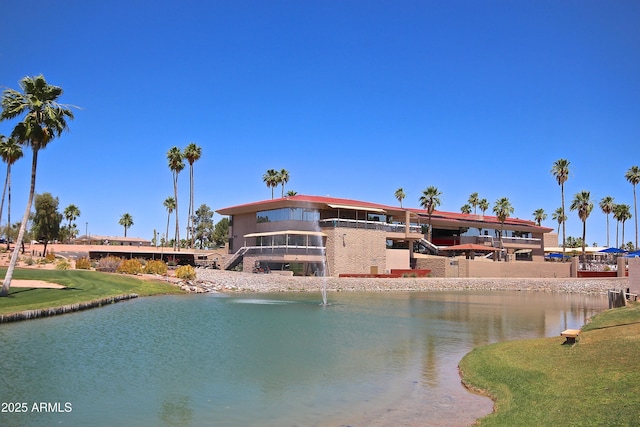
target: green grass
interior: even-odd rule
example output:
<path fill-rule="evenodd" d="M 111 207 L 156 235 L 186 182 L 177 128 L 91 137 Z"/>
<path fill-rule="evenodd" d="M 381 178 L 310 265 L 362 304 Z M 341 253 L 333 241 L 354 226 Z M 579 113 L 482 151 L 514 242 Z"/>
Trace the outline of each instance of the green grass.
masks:
<path fill-rule="evenodd" d="M 478 426 L 540 426 L 562 425 L 567 426 L 640 425 L 640 303 L 625 307 L 607 311 L 596 316 L 582 331 L 579 342 L 574 345 L 563 345 L 564 338 L 558 337 L 499 343 L 474 349 L 464 357 L 460 364 L 465 383 L 486 393 L 495 400 L 495 412 L 479 421 Z"/>
<path fill-rule="evenodd" d="M 161 281 L 144 280 L 131 276 L 80 270 L 57 270 L 15 269 L 14 274 L 14 279 L 21 279 L 42 280 L 60 284 L 67 287 L 63 289 L 48 289 L 11 287 L 8 297 L 0 298 L 0 314 L 6 314 L 36 309 L 60 307 L 66 305 L 91 301 L 112 296 L 134 293 L 143 296 L 166 294 L 178 294 L 185 293 L 177 287 Z M 0 269 L 0 274 L 3 278 L 7 269 Z"/>

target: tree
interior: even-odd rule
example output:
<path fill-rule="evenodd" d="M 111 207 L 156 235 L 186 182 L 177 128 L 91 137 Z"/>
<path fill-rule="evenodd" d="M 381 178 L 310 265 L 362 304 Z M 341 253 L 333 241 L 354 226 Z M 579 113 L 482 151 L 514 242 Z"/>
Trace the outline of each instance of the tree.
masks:
<path fill-rule="evenodd" d="M 213 239 L 215 244 L 220 246 L 225 244 L 228 240 L 228 236 L 229 220 L 226 216 L 216 223 L 214 231 L 214 235 Z"/>
<path fill-rule="evenodd" d="M 539 227 L 540 226 L 542 221 L 547 219 L 547 215 L 542 208 L 539 208 L 534 211 L 532 215 L 534 216 L 534 219 Z"/>
<path fill-rule="evenodd" d="M 289 172 L 285 169 L 281 169 L 279 173 L 278 174 L 277 183 L 281 183 L 282 193 L 282 197 L 284 197 L 284 194 L 285 186 L 288 182 L 290 178 Z"/>
<path fill-rule="evenodd" d="M 609 216 L 613 211 L 615 205 L 613 196 L 606 196 L 601 199 L 599 203 L 599 207 L 601 208 L 602 212 L 606 214 L 606 244 L 607 247 L 610 247 L 609 230 L 610 232 L 609 221 Z"/>
<path fill-rule="evenodd" d="M 639 182 L 640 184 L 640 167 L 636 166 L 633 166 L 626 172 L 625 177 L 628 182 L 632 184 L 633 188 L 634 207 L 635 225 L 635 246 L 638 247 L 638 217 L 637 206 L 636 187 Z"/>
<path fill-rule="evenodd" d="M 441 204 L 440 196 L 443 194 L 434 186 L 430 186 L 423 190 L 422 195 L 419 200 L 421 206 L 427 211 L 428 215 L 428 240 L 431 241 L 432 239 L 432 228 L 431 221 L 432 215 L 436 207 Z"/>
<path fill-rule="evenodd" d="M 568 180 L 569 174 L 569 168 L 570 162 L 565 159 L 558 159 L 553 165 L 551 171 L 552 174 L 556 179 L 558 183 L 561 187 L 562 213 L 566 212 L 565 208 L 564 189 L 564 183 Z M 566 238 L 566 215 L 565 218 L 562 222 L 562 230 L 563 256 L 564 261 Z"/>
<path fill-rule="evenodd" d="M 624 232 L 624 225 L 627 220 L 632 218 L 631 211 L 631 207 L 626 204 L 616 204 L 613 212 L 613 216 L 618 222 L 622 224 L 622 236 L 621 241 L 623 246 L 625 241 Z M 616 247 L 619 247 L 617 238 L 619 233 L 616 230 Z"/>
<path fill-rule="evenodd" d="M 470 195 L 467 203 L 472 207 L 473 207 L 474 213 L 475 214 L 477 213 L 476 209 L 479 204 L 480 201 L 479 196 L 477 192 L 475 192 Z"/>
<path fill-rule="evenodd" d="M 288 190 L 286 194 L 287 197 L 291 197 L 297 195 L 297 192 L 292 190 Z"/>
<path fill-rule="evenodd" d="M 402 207 L 402 201 L 406 196 L 406 195 L 402 187 L 401 187 L 397 189 L 394 194 L 396 199 L 399 201 L 401 209 Z"/>
<path fill-rule="evenodd" d="M 163 205 L 166 209 L 168 214 L 167 218 L 167 222 L 165 238 L 165 242 L 169 242 L 168 233 L 169 226 L 170 220 L 170 216 L 173 211 L 174 211 L 176 206 L 174 197 L 167 197 L 163 203 Z"/>
<path fill-rule="evenodd" d="M 55 198 L 49 193 L 44 193 L 39 195 L 35 195 L 34 203 L 35 209 L 35 213 L 33 217 L 32 230 L 33 236 L 39 241 L 44 241 L 43 255 L 46 255 L 48 242 L 59 238 L 60 227 L 63 217 L 58 211 L 59 199 Z"/>
<path fill-rule="evenodd" d="M 7 212 L 7 224 L 11 224 L 11 166 L 23 156 L 23 151 L 21 146 L 15 138 L 11 137 L 7 138 L 1 135 L 0 136 L 0 156 L 7 165 L 7 169 L 3 193 L 2 196 L 2 200 L 0 204 L 0 223 L 1 225 L 2 214 L 4 205 L 5 193 L 7 194 L 8 203 Z M 7 234 L 7 250 L 9 250 L 9 243 L 10 239 Z"/>
<path fill-rule="evenodd" d="M 200 249 L 209 248 L 214 231 L 213 218 L 214 213 L 206 204 L 202 204 L 195 213 L 194 223 L 196 240 L 199 241 Z"/>
<path fill-rule="evenodd" d="M 175 229 L 173 250 L 179 250 L 180 248 L 177 243 L 180 242 L 179 233 L 178 196 L 178 176 L 185 166 L 183 159 L 183 154 L 178 147 L 174 146 L 167 153 L 168 164 L 172 174 L 174 190 L 175 210 Z"/>
<path fill-rule="evenodd" d="M 593 209 L 594 205 L 590 198 L 590 191 L 582 191 L 575 194 L 574 198 L 570 206 L 570 210 L 577 211 L 578 215 L 580 219 L 583 223 L 582 242 L 582 251 L 583 257 L 585 254 L 586 230 L 586 221 L 590 214 Z"/>
<path fill-rule="evenodd" d="M 190 174 L 189 178 L 190 182 L 190 190 L 188 214 L 187 233 L 187 238 L 190 242 L 190 246 L 192 247 L 194 242 L 194 201 L 194 181 L 193 164 L 200 159 L 202 153 L 202 149 L 194 143 L 189 143 L 183 152 L 183 156 L 189 164 L 190 168 Z"/>
<path fill-rule="evenodd" d="M 514 213 L 514 209 L 510 203 L 509 199 L 505 197 L 502 197 L 495 202 L 493 209 L 493 211 L 501 224 L 500 237 L 501 248 L 502 246 L 502 240 L 504 228 L 504 223 L 506 219 L 513 213 Z"/>
<path fill-rule="evenodd" d="M 127 235 L 127 229 L 134 225 L 133 218 L 129 213 L 124 213 L 126 214 L 123 214 L 119 221 L 119 225 L 123 226 L 124 228 L 124 237 L 128 236 Z"/>
<path fill-rule="evenodd" d="M 559 234 L 561 224 L 565 221 L 566 221 L 566 216 L 562 213 L 564 212 L 562 207 L 560 207 L 556 209 L 552 215 L 552 219 L 557 221 L 558 225 L 558 229 L 557 233 Z"/>
<path fill-rule="evenodd" d="M 76 226 L 74 222 L 80 215 L 80 210 L 76 205 L 72 204 L 65 208 L 63 212 L 64 218 L 68 221 L 68 225 L 69 239 L 75 238 L 74 230 L 77 230 Z"/>
<path fill-rule="evenodd" d="M 478 206 L 481 210 L 483 217 L 485 213 L 489 208 L 489 203 L 486 198 L 485 198 L 478 200 Z"/>
<path fill-rule="evenodd" d="M 270 169 L 266 171 L 266 172 L 263 176 L 263 183 L 264 181 L 268 188 L 271 188 L 271 198 L 274 199 L 274 188 L 278 185 L 279 179 L 279 173 L 274 169 Z"/>
<path fill-rule="evenodd" d="M 461 208 L 460 207 L 461 213 L 466 214 L 470 214 L 472 210 L 472 209 L 471 205 L 467 203 L 468 204 L 464 204 Z"/>
<path fill-rule="evenodd" d="M 56 102 L 63 92 L 60 87 L 49 85 L 41 74 L 35 77 L 26 77 L 21 80 L 20 84 L 22 92 L 11 89 L 3 91 L 1 120 L 12 119 L 22 115 L 24 119 L 15 126 L 12 134 L 21 144 L 31 147 L 32 151 L 31 180 L 27 204 L 18 235 L 15 243 L 16 247 L 22 244 L 28 221 L 35 191 L 38 152 L 45 147 L 55 138 L 60 136 L 64 130 L 68 129 L 67 120 L 75 117 L 68 106 Z M 4 280 L 0 296 L 7 296 L 15 267 L 20 252 L 14 249 Z"/>

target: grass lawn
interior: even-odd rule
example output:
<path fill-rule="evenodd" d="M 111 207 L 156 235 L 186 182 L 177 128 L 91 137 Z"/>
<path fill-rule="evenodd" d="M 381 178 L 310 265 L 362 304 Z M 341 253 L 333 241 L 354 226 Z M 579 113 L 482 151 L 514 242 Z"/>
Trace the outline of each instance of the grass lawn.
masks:
<path fill-rule="evenodd" d="M 485 392 L 495 400 L 495 412 L 479 421 L 478 426 L 542 426 L 563 425 L 567 426 L 640 425 L 640 302 L 629 306 L 606 311 L 594 317 L 590 323 L 583 328 L 578 343 L 574 345 L 564 345 L 564 338 L 558 337 L 499 343 L 477 348 L 466 355 L 460 363 L 463 379 L 469 385 Z"/>
<path fill-rule="evenodd" d="M 131 276 L 83 270 L 70 270 L 62 271 L 56 270 L 22 269 L 16 269 L 13 274 L 15 279 L 43 280 L 64 285 L 66 289 L 48 289 L 11 287 L 9 296 L 0 298 L 0 314 L 6 314 L 36 309 L 50 308 L 79 303 L 125 294 L 135 293 L 141 296 L 164 294 L 178 294 L 185 293 L 177 287 L 160 281 L 145 280 Z M 1 268 L 0 272 L 1 278 L 6 274 L 6 268 Z"/>

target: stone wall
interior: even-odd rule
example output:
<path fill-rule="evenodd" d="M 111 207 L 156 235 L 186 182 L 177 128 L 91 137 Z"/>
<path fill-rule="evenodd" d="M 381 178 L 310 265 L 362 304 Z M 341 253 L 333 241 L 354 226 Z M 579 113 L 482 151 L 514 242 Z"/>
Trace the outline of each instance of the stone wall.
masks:
<path fill-rule="evenodd" d="M 640 295 L 640 258 L 636 257 L 628 258 L 629 274 L 629 285 L 630 293 Z"/>
<path fill-rule="evenodd" d="M 326 247 L 326 257 L 328 264 L 329 275 L 334 276 L 345 273 L 367 274 L 376 269 L 378 273 L 383 273 L 387 270 L 386 261 L 386 236 L 384 230 L 374 230 L 336 227 L 322 229 L 327 234 Z"/>
<path fill-rule="evenodd" d="M 483 260 L 484 259 L 469 260 L 462 257 L 453 258 L 421 255 L 416 255 L 416 268 L 423 269 L 431 269 L 431 277 L 460 278 L 510 277 L 519 278 L 563 278 L 570 277 L 570 263 L 525 261 L 516 261 L 510 262 Z"/>

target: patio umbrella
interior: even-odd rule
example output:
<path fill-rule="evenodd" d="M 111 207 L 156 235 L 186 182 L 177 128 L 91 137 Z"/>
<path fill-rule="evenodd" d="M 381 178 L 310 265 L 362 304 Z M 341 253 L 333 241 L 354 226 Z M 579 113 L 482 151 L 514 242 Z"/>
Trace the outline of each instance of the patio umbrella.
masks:
<path fill-rule="evenodd" d="M 551 253 L 545 256 L 548 258 L 561 258 L 564 256 L 560 253 Z M 565 257 L 569 258 L 568 254 L 567 256 L 566 254 Z"/>
<path fill-rule="evenodd" d="M 438 249 L 441 251 L 456 251 L 461 252 L 470 251 L 479 252 L 484 251 L 488 252 L 493 251 L 499 251 L 500 249 L 489 246 L 476 244 L 462 244 L 458 245 L 454 245 Z"/>
<path fill-rule="evenodd" d="M 617 248 L 613 247 L 609 247 L 609 248 L 604 249 L 597 252 L 604 253 L 614 254 L 619 253 L 624 253 L 627 251 Z"/>
<path fill-rule="evenodd" d="M 624 256 L 627 257 L 640 257 L 640 250 L 632 252 L 631 252 Z"/>

